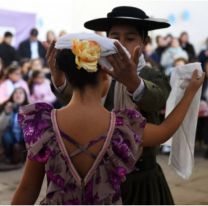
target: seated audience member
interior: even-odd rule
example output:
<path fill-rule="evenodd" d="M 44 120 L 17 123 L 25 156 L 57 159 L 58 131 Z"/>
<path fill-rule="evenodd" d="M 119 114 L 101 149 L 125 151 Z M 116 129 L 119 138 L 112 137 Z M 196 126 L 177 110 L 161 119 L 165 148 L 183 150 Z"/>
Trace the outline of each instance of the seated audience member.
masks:
<path fill-rule="evenodd" d="M 51 30 L 49 30 L 46 34 L 46 41 L 43 42 L 43 45 L 45 48 L 47 50 L 49 46 L 52 42 L 56 40 L 56 36 L 54 32 Z"/>
<path fill-rule="evenodd" d="M 52 92 L 50 86 L 50 82 L 45 76 L 43 72 L 44 71 L 34 71 L 29 81 L 30 95 L 30 102 L 33 103 L 40 102 L 44 102 L 52 104 L 56 101 L 56 97 L 55 96 Z"/>
<path fill-rule="evenodd" d="M 180 47 L 179 42 L 177 38 L 173 38 L 170 47 L 166 49 L 161 58 L 161 64 L 165 69 L 165 74 L 168 76 L 170 76 L 172 71 L 174 61 L 178 56 L 182 57 L 186 59 L 188 59 L 188 55 L 186 51 L 185 51 Z"/>
<path fill-rule="evenodd" d="M 23 159 L 24 153 L 23 155 L 23 150 L 25 150 L 24 145 L 23 133 L 22 130 L 19 125 L 17 118 L 19 110 L 19 107 L 28 104 L 27 94 L 23 88 L 16 88 L 13 92 L 10 98 L 0 106 L 0 132 L 2 144 L 4 150 L 5 158 L 5 162 L 8 163 L 18 163 Z"/>
<path fill-rule="evenodd" d="M 9 99 L 11 95 L 15 89 L 16 88 L 20 87 L 24 88 L 27 94 L 29 95 L 29 89 L 26 81 L 23 80 L 22 77 L 20 66 L 16 63 L 14 63 L 8 67 L 7 72 L 5 78 L 5 80 L 1 83 L 0 88 L 0 104 L 4 102 Z"/>
<path fill-rule="evenodd" d="M 3 41 L 0 45 L 0 57 L 2 58 L 3 62 L 4 68 L 7 68 L 13 61 L 17 61 L 18 59 L 18 55 L 16 49 L 12 46 L 12 42 L 13 34 L 10 32 L 5 32 L 4 36 Z"/>
<path fill-rule="evenodd" d="M 205 42 L 205 49 L 201 50 L 199 54 L 198 58 L 202 65 L 202 67 L 205 71 L 205 63 L 208 59 L 208 37 Z"/>
<path fill-rule="evenodd" d="M 180 45 L 182 49 L 183 49 L 187 52 L 188 56 L 189 62 L 191 62 L 195 60 L 196 60 L 196 56 L 194 47 L 189 41 L 189 36 L 187 32 L 182 32 L 179 38 Z"/>

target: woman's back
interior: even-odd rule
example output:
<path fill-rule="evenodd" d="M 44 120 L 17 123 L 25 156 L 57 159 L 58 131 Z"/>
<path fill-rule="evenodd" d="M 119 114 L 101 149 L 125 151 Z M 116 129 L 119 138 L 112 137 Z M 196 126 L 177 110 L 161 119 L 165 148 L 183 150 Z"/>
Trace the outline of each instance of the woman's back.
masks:
<path fill-rule="evenodd" d="M 73 94 L 70 102 L 64 109 L 56 111 L 52 106 L 45 103 L 39 103 L 23 108 L 19 117 L 19 121 L 23 130 L 26 144 L 28 151 L 28 158 L 23 179 L 13 199 L 13 204 L 34 204 L 40 190 L 44 175 L 46 174 L 47 180 L 47 188 L 46 195 L 42 203 L 49 204 L 122 204 L 121 197 L 120 187 L 127 174 L 134 170 L 135 164 L 141 154 L 142 139 L 144 146 L 151 146 L 159 144 L 170 138 L 182 122 L 190 103 L 199 87 L 202 84 L 203 78 L 197 78 L 197 72 L 195 71 L 184 97 L 176 108 L 161 125 L 146 124 L 146 121 L 139 112 L 127 109 L 110 113 L 105 110 L 101 105 L 101 100 L 107 93 L 109 86 L 109 81 L 107 73 L 101 69 L 98 61 L 101 56 L 101 48 L 96 41 L 74 39 L 70 48 L 68 36 L 60 40 L 67 44 L 66 49 L 61 46 L 56 58 L 58 68 L 63 71 L 73 89 Z M 51 56 L 55 58 L 55 53 L 54 49 Z M 121 49 L 116 43 L 118 51 Z M 126 62 L 129 56 L 125 55 Z M 123 50 L 119 55 L 124 54 Z"/>
<path fill-rule="evenodd" d="M 111 117 L 111 113 L 106 110 L 102 107 L 98 108 L 93 107 L 93 109 L 88 109 L 91 107 L 80 107 L 79 105 L 75 105 L 68 109 L 64 108 L 57 111 L 57 123 L 59 128 L 62 133 L 76 141 L 80 146 L 85 147 L 90 142 L 95 140 L 102 136 L 107 136 L 108 132 L 110 128 Z M 96 157 L 101 150 L 104 144 L 104 139 L 99 140 L 101 141 L 96 142 L 90 147 L 86 149 L 87 153 L 83 151 L 77 155 L 72 158 L 72 161 L 76 169 L 80 175 L 82 177 L 86 176 L 87 173 L 95 161 L 95 160 L 88 152 L 95 154 Z M 63 139 L 68 155 L 72 154 L 77 149 L 77 145 L 73 144 L 69 141 L 67 139 Z"/>
<path fill-rule="evenodd" d="M 78 126 L 73 120 L 68 118 L 68 124 L 73 132 L 73 134 L 65 127 L 63 122 L 67 120 L 63 118 L 69 114 L 66 112 L 61 121 L 62 116 L 61 112 L 65 112 L 64 109 L 57 112 L 52 106 L 44 103 L 37 103 L 23 108 L 19 117 L 20 124 L 23 129 L 26 144 L 28 151 L 28 156 L 29 160 L 44 164 L 44 169 L 47 179 L 47 187 L 46 196 L 41 203 L 48 204 L 80 204 L 108 204 L 121 203 L 120 190 L 121 183 L 125 180 L 125 176 L 133 170 L 134 166 L 142 151 L 141 145 L 142 141 L 142 135 L 145 124 L 145 120 L 138 111 L 130 110 L 125 110 L 111 113 L 103 112 L 103 121 L 95 125 L 86 124 L 85 130 L 89 125 L 89 131 L 85 137 L 84 132 L 77 132 L 78 128 L 74 128 L 71 125 Z M 75 134 L 80 135 L 79 138 L 68 136 Z M 91 118 L 94 124 L 96 119 Z M 73 110 L 75 115 L 77 110 Z M 95 133 L 91 128 L 95 128 Z M 64 134 L 62 130 L 69 134 Z"/>

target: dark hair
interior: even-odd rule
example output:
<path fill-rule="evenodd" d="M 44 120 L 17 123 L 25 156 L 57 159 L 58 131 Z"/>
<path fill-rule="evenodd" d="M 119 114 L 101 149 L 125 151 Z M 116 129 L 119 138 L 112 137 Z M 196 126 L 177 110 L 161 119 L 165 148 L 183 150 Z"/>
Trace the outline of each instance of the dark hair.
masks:
<path fill-rule="evenodd" d="M 6 71 L 7 69 L 6 74 L 6 78 L 8 78 L 10 74 L 14 73 L 15 71 L 20 69 L 20 67 L 18 63 L 19 62 L 14 61 L 7 67 Z"/>
<path fill-rule="evenodd" d="M 39 61 L 43 67 L 44 65 L 44 59 L 39 57 L 34 59 L 33 59 L 30 61 L 32 65 L 35 61 Z"/>
<path fill-rule="evenodd" d="M 188 33 L 185 31 L 184 31 L 180 34 L 179 39 L 180 46 L 182 43 L 182 36 L 187 35 L 188 37 Z"/>
<path fill-rule="evenodd" d="M 166 38 L 170 37 L 171 38 L 175 37 L 170 33 L 169 33 L 164 37 Z"/>
<path fill-rule="evenodd" d="M 38 35 L 38 30 L 35 28 L 33 28 L 32 30 L 31 28 L 30 35 L 33 36 L 37 37 Z"/>
<path fill-rule="evenodd" d="M 3 62 L 2 58 L 0 56 L 0 68 L 1 66 L 0 71 L 0 81 L 4 79 L 5 73 Z"/>
<path fill-rule="evenodd" d="M 22 58 L 19 62 L 21 68 L 25 63 L 31 62 L 30 61 L 30 59 L 28 58 Z"/>
<path fill-rule="evenodd" d="M 159 44 L 159 40 L 162 36 L 161 35 L 157 35 L 156 38 L 156 43 Z"/>
<path fill-rule="evenodd" d="M 183 61 L 186 65 L 188 62 L 189 61 L 185 58 L 183 57 L 179 57 L 175 59 L 173 63 L 174 67 L 175 65 L 178 61 Z"/>
<path fill-rule="evenodd" d="M 33 71 L 31 76 L 29 80 L 28 79 L 28 83 L 29 89 L 31 94 L 33 94 L 33 88 L 34 80 L 41 74 L 43 74 L 43 72 L 38 70 L 34 70 L 36 71 Z"/>
<path fill-rule="evenodd" d="M 150 44 L 151 45 L 152 44 L 152 40 L 149 35 L 148 37 L 147 35 L 146 40 L 146 44 Z"/>
<path fill-rule="evenodd" d="M 10 98 L 0 105 L 0 113 L 3 111 L 8 102 L 10 102 L 14 103 L 14 102 L 13 98 L 16 91 L 20 89 L 24 92 L 25 98 L 25 99 L 23 103 L 20 105 L 25 105 L 29 104 L 29 103 L 28 99 L 27 94 L 24 88 L 20 87 L 19 87 L 15 89 L 11 95 Z"/>
<path fill-rule="evenodd" d="M 98 71 L 92 73 L 88 72 L 82 68 L 81 69 L 77 69 L 77 66 L 75 62 L 75 57 L 71 50 L 67 49 L 63 49 L 57 53 L 57 57 L 56 62 L 58 68 L 65 73 L 66 77 L 71 85 L 74 89 L 78 89 L 82 90 L 87 86 L 96 86 L 98 82 L 98 74 L 100 70 L 98 69 Z M 99 68 L 99 64 L 98 67 Z"/>
<path fill-rule="evenodd" d="M 8 31 L 4 33 L 4 37 L 6 38 L 9 37 L 13 37 L 13 34 L 10 32 Z"/>
<path fill-rule="evenodd" d="M 144 42 L 148 36 L 148 31 L 138 27 L 139 26 L 133 23 L 128 23 L 128 25 L 135 27 L 137 31 L 138 32 L 140 37 L 141 37 Z M 117 25 L 123 25 L 123 23 L 118 24 L 120 23 L 114 23 L 116 24 L 112 24 L 110 25 L 108 30 L 106 32 L 108 37 L 109 35 L 109 33 L 112 27 L 112 26 Z"/>
<path fill-rule="evenodd" d="M 137 30 L 143 41 L 147 40 L 145 39 L 148 38 L 148 31 L 146 30 L 141 30 L 141 29 L 136 27 Z"/>
<path fill-rule="evenodd" d="M 188 35 L 188 32 L 184 31 L 180 34 L 180 38 L 181 37 L 184 35 Z"/>

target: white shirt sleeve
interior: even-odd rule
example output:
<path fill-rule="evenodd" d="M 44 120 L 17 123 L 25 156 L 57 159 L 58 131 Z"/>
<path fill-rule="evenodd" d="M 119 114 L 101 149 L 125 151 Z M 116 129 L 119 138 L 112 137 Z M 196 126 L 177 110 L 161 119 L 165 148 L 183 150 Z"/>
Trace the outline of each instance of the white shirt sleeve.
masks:
<path fill-rule="evenodd" d="M 66 78 L 63 84 L 61 86 L 57 87 L 54 82 L 53 78 L 51 78 L 52 83 L 56 91 L 60 93 L 66 88 L 67 85 Z"/>
<path fill-rule="evenodd" d="M 137 89 L 132 93 L 131 93 L 127 91 L 130 97 L 131 96 L 135 102 L 138 102 L 141 98 L 143 94 L 145 87 L 144 82 L 141 78 L 141 81 Z"/>

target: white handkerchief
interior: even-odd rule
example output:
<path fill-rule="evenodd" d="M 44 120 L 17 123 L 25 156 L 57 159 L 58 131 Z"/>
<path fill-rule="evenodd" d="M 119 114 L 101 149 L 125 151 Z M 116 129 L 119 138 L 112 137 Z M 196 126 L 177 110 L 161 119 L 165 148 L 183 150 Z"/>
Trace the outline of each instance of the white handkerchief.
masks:
<path fill-rule="evenodd" d="M 116 46 L 114 45 L 115 39 L 110 39 L 106 37 L 98 35 L 94 33 L 86 33 L 82 32 L 84 33 L 73 33 L 65 35 L 59 38 L 55 45 L 55 48 L 58 49 L 70 49 L 72 45 L 72 41 L 73 39 L 86 40 L 91 40 L 95 41 L 100 45 L 101 49 L 101 58 L 99 59 L 99 63 L 109 69 L 113 68 L 112 67 L 105 57 L 109 55 L 114 54 L 118 52 Z M 124 47 L 120 44 L 121 46 L 128 56 L 130 59 L 130 55 L 126 48 Z"/>
<path fill-rule="evenodd" d="M 118 52 L 116 46 L 115 48 L 114 42 L 116 41 L 120 44 L 122 48 L 129 58 L 131 57 L 130 53 L 128 51 L 119 41 L 115 39 L 111 39 L 103 36 L 98 35 L 94 33 L 88 33 L 84 32 L 82 33 L 71 33 L 63 36 L 59 38 L 55 45 L 55 48 L 60 50 L 63 49 L 71 49 L 72 43 L 72 39 L 87 40 L 91 40 L 95 41 L 100 45 L 101 49 L 101 58 L 99 59 L 99 63 L 107 68 L 111 70 L 112 68 L 111 64 L 110 64 L 106 58 L 106 56 L 117 53 Z M 142 54 L 137 58 L 139 59 L 137 69 L 137 70 L 138 75 L 140 71 L 146 64 L 143 54 Z"/>
<path fill-rule="evenodd" d="M 169 159 L 169 164 L 176 170 L 177 174 L 186 179 L 187 179 L 191 176 L 194 163 L 194 156 L 195 138 L 199 107 L 202 88 L 200 88 L 196 94 L 191 104 L 183 122 L 179 128 L 173 136 L 171 140 L 168 141 L 164 144 L 169 145 L 171 144 L 172 147 Z M 192 63 L 188 64 L 174 68 L 171 77 L 170 82 L 172 89 L 166 104 L 166 116 L 174 109 L 183 96 L 186 88 L 192 76 L 193 71 L 197 68 L 199 75 L 202 75 L 202 69 L 200 63 Z"/>

